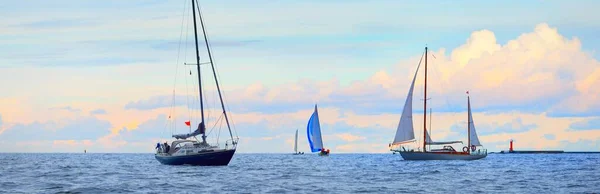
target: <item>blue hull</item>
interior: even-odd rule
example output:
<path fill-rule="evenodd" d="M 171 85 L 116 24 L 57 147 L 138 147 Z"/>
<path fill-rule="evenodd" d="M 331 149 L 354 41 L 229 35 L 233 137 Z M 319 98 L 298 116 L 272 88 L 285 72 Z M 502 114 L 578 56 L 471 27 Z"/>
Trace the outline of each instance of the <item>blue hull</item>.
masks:
<path fill-rule="evenodd" d="M 192 155 L 178 156 L 165 156 L 155 155 L 155 158 L 161 163 L 167 165 L 188 165 L 211 166 L 223 166 L 228 165 L 234 154 L 236 150 L 225 150 L 227 151 L 222 151 L 206 153 Z"/>

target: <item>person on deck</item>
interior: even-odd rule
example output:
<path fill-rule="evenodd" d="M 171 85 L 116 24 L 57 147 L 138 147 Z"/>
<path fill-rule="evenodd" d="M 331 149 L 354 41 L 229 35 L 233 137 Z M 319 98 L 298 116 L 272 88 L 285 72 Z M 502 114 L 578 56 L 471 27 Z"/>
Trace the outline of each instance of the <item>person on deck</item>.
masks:
<path fill-rule="evenodd" d="M 168 153 L 170 149 L 170 147 L 167 143 L 167 142 L 164 143 L 165 153 Z"/>

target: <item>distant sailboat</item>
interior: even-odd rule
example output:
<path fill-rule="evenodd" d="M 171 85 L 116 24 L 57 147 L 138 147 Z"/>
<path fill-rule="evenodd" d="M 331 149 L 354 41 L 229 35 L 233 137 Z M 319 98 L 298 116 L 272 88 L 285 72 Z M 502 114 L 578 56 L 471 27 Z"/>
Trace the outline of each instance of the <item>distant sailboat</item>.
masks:
<path fill-rule="evenodd" d="M 321 156 L 328 156 L 330 151 L 329 150 L 324 148 L 322 138 L 319 120 L 317 106 L 315 103 L 315 108 L 313 113 L 310 118 L 307 125 L 307 137 L 311 151 L 312 152 L 319 152 L 320 157 Z"/>
<path fill-rule="evenodd" d="M 210 48 L 199 7 L 196 4 L 196 0 L 191 1 L 193 14 L 195 46 L 196 46 L 196 64 L 198 76 L 198 84 L 202 83 L 201 76 L 201 64 L 210 64 L 214 78 L 222 110 L 222 115 L 227 125 L 230 134 L 229 139 L 225 141 L 225 147 L 220 147 L 218 143 L 212 145 L 207 142 L 205 122 L 203 90 L 202 84 L 198 87 L 201 116 L 201 121 L 195 131 L 185 134 L 176 134 L 171 136 L 175 139 L 169 146 L 166 142 L 163 144 L 158 143 L 156 147 L 157 151 L 155 157 L 160 163 L 170 165 L 190 165 L 215 166 L 228 165 L 236 150 L 237 146 L 238 138 L 233 136 L 228 117 L 224 104 L 211 53 Z M 198 32 L 196 22 L 196 8 L 198 8 L 198 15 L 208 54 L 209 62 L 205 63 L 201 63 L 200 60 L 198 45 Z M 201 134 L 202 140 L 200 141 L 195 137 Z M 186 121 L 185 124 L 190 127 L 190 121 Z"/>
<path fill-rule="evenodd" d="M 294 155 L 304 154 L 302 152 L 298 152 L 298 128 L 295 133 L 294 149 Z"/>
<path fill-rule="evenodd" d="M 461 141 L 434 142 L 431 138 L 427 130 L 426 124 L 427 114 L 427 101 L 424 100 L 424 104 L 423 143 L 421 149 L 423 150 L 417 150 L 407 149 L 400 145 L 416 142 L 412 117 L 412 103 L 414 86 L 421 63 L 419 63 L 409 90 L 398 126 L 394 140 L 390 147 L 396 146 L 400 146 L 401 149 L 390 149 L 395 153 L 399 153 L 406 160 L 474 160 L 484 158 L 487 156 L 487 150 L 476 150 L 476 146 L 482 146 L 477 137 L 477 136 L 472 118 L 470 104 L 470 98 L 468 97 L 468 145 L 472 145 L 470 147 L 464 146 L 462 152 L 457 151 L 449 144 L 462 143 Z M 427 99 L 427 47 L 425 47 L 425 67 L 424 98 Z M 442 149 L 437 149 L 427 150 L 427 145 L 444 145 Z"/>

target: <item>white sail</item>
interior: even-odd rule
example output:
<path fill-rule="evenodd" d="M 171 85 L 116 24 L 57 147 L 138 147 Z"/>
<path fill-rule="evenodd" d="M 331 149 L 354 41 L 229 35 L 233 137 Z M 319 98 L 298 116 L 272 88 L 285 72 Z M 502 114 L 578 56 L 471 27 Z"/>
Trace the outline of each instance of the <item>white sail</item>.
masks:
<path fill-rule="evenodd" d="M 474 124 L 472 115 L 470 105 L 470 98 L 468 98 L 468 119 L 470 135 L 470 141 L 471 145 L 480 146 L 481 146 L 481 144 L 478 138 Z"/>
<path fill-rule="evenodd" d="M 297 153 L 298 152 L 297 149 L 298 135 L 298 130 L 296 130 L 295 137 L 294 152 Z"/>
<path fill-rule="evenodd" d="M 391 143 L 395 145 L 415 141 L 412 116 L 412 103 L 414 86 L 419 68 L 420 68 L 420 63 L 416 71 L 408 93 L 404 106 L 403 110 L 397 129 L 393 143 Z"/>

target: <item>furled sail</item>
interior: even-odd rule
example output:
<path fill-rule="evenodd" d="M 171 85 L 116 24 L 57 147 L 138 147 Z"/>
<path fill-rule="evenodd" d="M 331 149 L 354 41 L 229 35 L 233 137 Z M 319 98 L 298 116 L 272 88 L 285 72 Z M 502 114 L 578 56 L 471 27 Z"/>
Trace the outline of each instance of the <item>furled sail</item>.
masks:
<path fill-rule="evenodd" d="M 459 143 L 464 143 L 461 141 L 444 141 L 434 142 L 431 138 L 429 134 L 429 132 L 427 132 L 426 137 L 426 144 L 429 145 L 443 145 Z"/>
<path fill-rule="evenodd" d="M 470 101 L 470 97 L 468 97 L 468 119 L 470 135 L 470 141 L 471 145 L 480 146 L 481 146 L 481 144 L 478 138 L 474 124 L 471 110 Z"/>
<path fill-rule="evenodd" d="M 323 145 L 320 127 L 317 108 L 317 105 L 315 105 L 315 109 L 314 112 L 310 118 L 307 125 L 307 136 L 309 144 L 310 147 L 312 152 L 316 152 L 320 151 L 323 147 Z"/>
<path fill-rule="evenodd" d="M 205 128 L 202 122 L 198 126 L 198 127 L 194 132 L 185 134 L 176 134 L 171 136 L 175 138 L 178 139 L 187 139 L 187 138 L 199 135 L 205 133 Z"/>
<path fill-rule="evenodd" d="M 412 116 L 412 104 L 414 86 L 419 68 L 420 68 L 420 64 L 419 64 L 416 71 L 408 93 L 404 106 L 403 110 L 397 129 L 394 140 L 392 144 L 396 145 L 415 141 Z"/>

